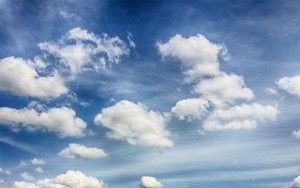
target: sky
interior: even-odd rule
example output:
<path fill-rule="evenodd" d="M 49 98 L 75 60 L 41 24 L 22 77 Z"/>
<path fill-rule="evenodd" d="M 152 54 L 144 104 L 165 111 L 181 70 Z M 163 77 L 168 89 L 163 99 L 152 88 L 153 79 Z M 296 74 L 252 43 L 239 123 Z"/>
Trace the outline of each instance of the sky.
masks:
<path fill-rule="evenodd" d="M 0 0 L 0 187 L 9 188 L 198 188 L 300 188 L 300 63 L 300 1 L 228 1 L 224 0 L 204 1 L 144 1 L 48 0 L 42 1 Z"/>

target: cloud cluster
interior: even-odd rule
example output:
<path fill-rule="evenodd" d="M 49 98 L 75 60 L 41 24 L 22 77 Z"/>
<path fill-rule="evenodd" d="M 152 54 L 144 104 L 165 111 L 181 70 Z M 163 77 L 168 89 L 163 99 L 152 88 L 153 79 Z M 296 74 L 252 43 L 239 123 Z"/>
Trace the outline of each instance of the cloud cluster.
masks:
<path fill-rule="evenodd" d="M 169 132 L 165 129 L 167 120 L 163 115 L 157 112 L 150 110 L 145 106 L 139 103 L 135 103 L 126 100 L 122 100 L 114 105 L 103 109 L 94 119 L 95 124 L 104 126 L 110 130 L 107 134 L 108 137 L 119 140 L 124 139 L 130 144 L 134 145 L 147 146 L 170 147 L 174 145 L 169 138 Z"/>
<path fill-rule="evenodd" d="M 118 37 L 110 37 L 106 34 L 99 36 L 93 33 L 78 27 L 70 30 L 59 40 L 56 42 L 44 42 L 39 44 L 39 48 L 59 59 L 59 61 L 70 75 L 73 76 L 81 72 L 85 68 L 97 70 L 102 69 L 108 66 L 112 63 L 119 63 L 122 56 L 128 55 L 130 50 L 126 43 Z"/>
<path fill-rule="evenodd" d="M 165 43 L 157 43 L 158 51 L 164 58 L 168 56 L 178 58 L 184 67 L 184 74 L 188 81 L 193 81 L 193 92 L 198 98 L 179 100 L 171 111 L 179 119 L 184 119 L 188 120 L 195 119 L 204 119 L 203 128 L 206 131 L 228 129 L 252 129 L 256 127 L 258 121 L 274 120 L 278 113 L 276 106 L 268 105 L 264 106 L 256 103 L 239 105 L 242 102 L 247 102 L 254 99 L 254 94 L 252 90 L 246 87 L 243 77 L 232 73 L 229 74 L 220 70 L 219 60 L 221 55 L 226 55 L 226 46 L 214 43 L 208 40 L 205 36 L 198 34 L 198 35 L 185 38 L 180 35 L 176 35 L 172 37 Z M 258 111 L 262 114 L 257 114 Z"/>
<path fill-rule="evenodd" d="M 26 107 L 26 108 L 19 109 L 4 107 L 0 107 L 0 124 L 4 125 L 8 127 L 13 130 L 17 131 L 21 129 L 25 129 L 29 131 L 35 131 L 37 130 L 58 133 L 57 134 L 62 137 L 71 136 L 83 136 L 85 129 L 87 125 L 83 120 L 77 117 L 75 112 L 73 109 L 65 107 L 55 108 L 49 108 L 48 110 L 40 112 L 33 108 Z"/>
<path fill-rule="evenodd" d="M 41 98 L 52 97 L 57 97 L 68 92 L 67 88 L 62 77 L 55 71 L 48 76 L 41 76 L 37 71 L 37 63 L 33 61 L 29 60 L 25 60 L 21 58 L 11 57 L 7 57 L 0 60 L 0 90 L 7 91 L 19 96 L 28 96 Z"/>
<path fill-rule="evenodd" d="M 99 148 L 93 147 L 89 147 L 82 145 L 74 143 L 70 143 L 69 146 L 58 153 L 59 156 L 67 158 L 88 158 L 92 159 L 101 158 L 107 156 L 107 155 L 104 150 Z"/>
<path fill-rule="evenodd" d="M 155 177 L 148 176 L 143 176 L 140 180 L 140 184 L 138 185 L 142 188 L 159 188 L 163 187 L 162 183 L 158 181 Z"/>
<path fill-rule="evenodd" d="M 86 176 L 86 175 L 79 171 L 74 171 L 70 170 L 63 174 L 59 175 L 53 179 L 49 178 L 42 180 L 40 180 L 34 183 L 20 182 L 16 182 L 15 181 L 11 188 L 63 188 L 102 188 L 104 187 L 103 182 L 98 180 L 95 178 L 90 176 Z"/>

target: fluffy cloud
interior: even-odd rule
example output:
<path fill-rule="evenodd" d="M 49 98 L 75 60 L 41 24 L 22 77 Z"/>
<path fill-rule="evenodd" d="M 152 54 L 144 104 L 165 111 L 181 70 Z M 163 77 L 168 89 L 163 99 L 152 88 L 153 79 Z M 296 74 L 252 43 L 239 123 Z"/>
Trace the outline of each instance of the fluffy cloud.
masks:
<path fill-rule="evenodd" d="M 222 73 L 222 74 L 213 78 L 209 79 L 202 80 L 195 86 L 194 91 L 196 93 L 201 95 L 201 97 L 206 98 L 217 106 L 222 105 L 225 103 L 231 103 L 231 104 L 237 101 L 238 100 L 248 100 L 253 99 L 254 95 L 252 90 L 246 87 L 243 78 L 240 76 L 233 74 L 227 75 L 229 74 Z"/>
<path fill-rule="evenodd" d="M 158 181 L 155 177 L 147 176 L 143 176 L 140 180 L 140 184 L 139 184 L 141 188 L 159 188 L 163 187 L 162 183 Z"/>
<path fill-rule="evenodd" d="M 257 122 L 258 121 L 275 120 L 279 112 L 275 106 L 269 105 L 264 106 L 260 104 L 256 103 L 248 104 L 237 105 L 224 109 L 218 109 L 214 110 L 210 116 L 204 121 L 203 126 L 203 130 L 212 130 L 233 129 L 252 129 L 256 128 Z"/>
<path fill-rule="evenodd" d="M 204 36 L 200 34 L 186 38 L 182 37 L 181 35 L 177 34 L 169 39 L 166 43 L 156 43 L 160 54 L 164 57 L 168 56 L 176 58 L 180 60 L 185 68 L 184 74 L 186 75 L 188 80 L 193 80 L 203 76 L 209 76 L 218 75 L 220 71 L 219 70 L 219 64 L 218 60 L 220 53 L 225 52 L 226 48 L 222 45 L 211 42 Z"/>
<path fill-rule="evenodd" d="M 278 87 L 283 90 L 284 90 L 290 94 L 295 96 L 300 97 L 300 75 L 292 77 L 286 77 L 280 78 L 277 82 Z"/>
<path fill-rule="evenodd" d="M 100 181 L 93 177 L 87 176 L 81 172 L 79 171 L 74 171 L 70 170 L 63 174 L 62 174 L 52 179 L 51 178 L 42 180 L 40 180 L 34 183 L 20 182 L 15 182 L 12 186 L 12 188 L 63 188 L 103 188 L 104 186 L 102 181 Z"/>
<path fill-rule="evenodd" d="M 125 139 L 129 143 L 133 145 L 148 146 L 170 147 L 174 145 L 169 138 L 169 132 L 165 128 L 167 119 L 162 115 L 160 113 L 149 110 L 145 106 L 140 103 L 136 104 L 130 101 L 124 100 L 119 102 L 113 106 L 102 109 L 101 113 L 96 116 L 94 120 L 95 124 L 102 125 L 111 130 L 107 134 L 108 137 L 116 139 Z"/>
<path fill-rule="evenodd" d="M 246 102 L 250 101 L 254 98 L 254 94 L 252 90 L 246 87 L 243 77 L 232 73 L 229 74 L 220 70 L 220 56 L 226 55 L 227 51 L 225 46 L 211 42 L 205 36 L 198 34 L 198 35 L 185 38 L 180 35 L 176 35 L 172 37 L 165 43 L 157 43 L 158 51 L 164 57 L 168 56 L 178 58 L 184 66 L 185 70 L 184 74 L 186 75 L 189 81 L 193 81 L 193 93 L 198 95 L 197 98 L 180 100 L 176 104 L 171 110 L 176 117 L 187 120 L 196 119 L 205 119 L 202 126 L 205 131 L 228 129 L 252 129 L 256 127 L 258 121 L 274 120 L 279 112 L 275 106 L 269 105 L 265 106 L 255 103 L 238 105 L 242 102 Z"/>
<path fill-rule="evenodd" d="M 119 63 L 122 56 L 129 54 L 129 49 L 126 43 L 118 37 L 110 37 L 106 34 L 99 36 L 80 28 L 74 28 L 66 33 L 61 39 L 56 42 L 48 42 L 40 43 L 39 47 L 46 52 L 51 54 L 58 58 L 62 64 L 67 70 L 71 76 L 81 72 L 85 68 L 91 68 L 97 70 L 108 66 L 112 63 Z"/>
<path fill-rule="evenodd" d="M 25 60 L 21 58 L 12 57 L 8 57 L 0 60 L 0 90 L 8 91 L 16 95 L 23 96 L 28 96 L 41 98 L 52 97 L 57 97 L 68 92 L 68 90 L 65 85 L 63 80 L 56 71 L 48 76 L 40 76 L 37 71 L 38 64 L 30 60 Z"/>
<path fill-rule="evenodd" d="M 177 118 L 181 120 L 187 119 L 188 120 L 196 119 L 200 119 L 206 115 L 208 113 L 209 103 L 207 100 L 199 98 L 189 98 L 191 99 L 186 99 L 178 101 L 175 106 L 171 109 L 172 113 L 174 113 Z"/>
<path fill-rule="evenodd" d="M 300 176 L 299 176 L 295 178 L 293 182 L 290 183 L 290 188 L 300 188 Z"/>
<path fill-rule="evenodd" d="M 69 146 L 58 153 L 59 156 L 67 158 L 101 158 L 107 156 L 103 149 L 98 148 L 94 147 L 86 147 L 86 146 L 74 143 L 70 143 Z"/>
<path fill-rule="evenodd" d="M 84 131 L 86 127 L 86 123 L 81 119 L 77 117 L 75 111 L 69 108 L 65 107 L 55 108 L 51 108 L 46 111 L 42 111 L 40 112 L 32 108 L 28 108 L 17 109 L 5 107 L 0 107 L 0 124 L 5 125 L 10 128 L 14 130 L 25 129 L 31 131 L 39 130 L 44 131 L 53 132 L 57 133 L 60 137 L 73 136 L 80 136 L 84 135 Z"/>

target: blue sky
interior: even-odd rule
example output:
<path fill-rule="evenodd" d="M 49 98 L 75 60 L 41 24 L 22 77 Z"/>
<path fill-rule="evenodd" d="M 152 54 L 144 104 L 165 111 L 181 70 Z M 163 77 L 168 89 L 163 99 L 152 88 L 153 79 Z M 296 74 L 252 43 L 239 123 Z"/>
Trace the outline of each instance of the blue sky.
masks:
<path fill-rule="evenodd" d="M 246 188 L 300 188 L 300 155 L 299 151 L 300 137 L 299 117 L 300 107 L 300 42 L 300 19 L 299 1 L 97 1 L 20 1 L 0 0 L 0 187 L 24 188 L 71 187 L 108 188 L 131 187 L 154 188 L 192 188 L 196 187 L 219 188 L 237 187 Z M 78 187 L 79 181 L 83 187 Z"/>

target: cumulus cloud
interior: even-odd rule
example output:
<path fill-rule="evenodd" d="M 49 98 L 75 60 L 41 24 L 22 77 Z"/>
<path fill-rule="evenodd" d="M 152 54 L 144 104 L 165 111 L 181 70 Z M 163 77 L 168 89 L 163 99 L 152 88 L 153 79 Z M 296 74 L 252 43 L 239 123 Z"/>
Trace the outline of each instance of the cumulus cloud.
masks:
<path fill-rule="evenodd" d="M 100 158 L 107 156 L 107 155 L 104 150 L 99 148 L 93 147 L 88 147 L 80 144 L 72 143 L 68 145 L 69 146 L 58 153 L 59 156 L 67 158 L 89 158 L 93 159 Z"/>
<path fill-rule="evenodd" d="M 265 106 L 257 103 L 239 105 L 242 102 L 247 102 L 254 99 L 254 94 L 252 90 L 246 86 L 245 82 L 243 77 L 232 73 L 227 73 L 220 70 L 220 56 L 226 55 L 227 51 L 226 46 L 209 41 L 205 36 L 198 34 L 198 35 L 185 38 L 180 35 L 176 35 L 172 37 L 165 43 L 157 43 L 158 50 L 163 58 L 168 56 L 178 58 L 185 68 L 184 73 L 187 77 L 188 81 L 192 80 L 193 88 L 192 93 L 198 96 L 192 99 L 184 99 L 177 102 L 171 110 L 177 118 L 186 120 L 199 119 L 204 120 L 202 126 L 205 131 L 213 130 L 234 129 L 252 129 L 256 127 L 258 121 L 274 120 L 279 112 L 276 106 L 268 105 Z"/>
<path fill-rule="evenodd" d="M 7 126 L 13 130 L 25 129 L 29 131 L 33 131 L 37 130 L 57 133 L 60 137 L 73 136 L 84 136 L 84 131 L 86 127 L 86 123 L 80 118 L 76 117 L 76 113 L 73 109 L 65 107 L 55 108 L 49 108 L 48 110 L 40 112 L 33 108 L 26 107 L 26 108 L 19 109 L 4 107 L 0 107 L 0 122 L 3 126 Z"/>
<path fill-rule="evenodd" d="M 203 130 L 212 130 L 233 129 L 252 129 L 256 128 L 257 122 L 258 121 L 275 120 L 277 116 L 278 112 L 276 106 L 268 105 L 265 106 L 257 103 L 253 103 L 251 104 L 247 104 L 237 105 L 224 109 L 218 109 L 214 110 L 210 116 L 204 121 L 203 126 Z"/>
<path fill-rule="evenodd" d="M 244 81 L 242 77 L 234 74 L 226 74 L 224 73 L 218 76 L 217 76 L 210 79 L 206 79 L 202 80 L 195 86 L 194 91 L 196 93 L 207 99 L 213 103 L 218 106 L 223 104 L 225 103 L 229 103 L 233 104 L 234 103 L 238 100 L 250 100 L 254 98 L 254 95 L 252 90 L 246 87 Z"/>
<path fill-rule="evenodd" d="M 86 176 L 86 175 L 79 171 L 74 171 L 70 170 L 63 174 L 62 174 L 54 178 L 49 178 L 42 180 L 40 180 L 34 183 L 20 182 L 16 182 L 15 181 L 11 188 L 63 188 L 71 188 L 69 187 L 76 188 L 103 188 L 104 186 L 103 182 L 98 180 L 95 178 L 90 176 Z"/>
<path fill-rule="evenodd" d="M 209 103 L 207 100 L 199 98 L 188 98 L 190 99 L 185 99 L 178 101 L 177 102 L 175 106 L 171 109 L 172 113 L 179 119 L 181 120 L 185 120 L 200 119 L 202 118 L 208 113 Z"/>
<path fill-rule="evenodd" d="M 293 182 L 290 183 L 290 188 L 300 188 L 300 176 L 297 176 L 299 177 L 294 178 Z"/>
<path fill-rule="evenodd" d="M 173 142 L 169 138 L 169 132 L 165 129 L 167 120 L 163 115 L 158 112 L 151 111 L 145 106 L 140 103 L 135 103 L 125 100 L 123 100 L 110 107 L 105 108 L 96 116 L 94 120 L 95 124 L 104 126 L 110 130 L 107 134 L 108 138 L 119 139 L 117 140 L 124 139 L 131 145 L 149 146 L 170 147 L 173 146 Z"/>
<path fill-rule="evenodd" d="M 298 76 L 289 77 L 285 77 L 281 78 L 276 82 L 278 87 L 283 90 L 284 90 L 290 94 L 295 96 L 300 97 L 300 75 L 296 75 Z"/>
<path fill-rule="evenodd" d="M 225 52 L 225 46 L 223 45 L 217 44 L 210 41 L 204 36 L 200 34 L 193 36 L 185 38 L 178 34 L 169 39 L 166 43 L 160 43 L 162 42 L 156 43 L 160 54 L 164 57 L 170 56 L 179 59 L 183 65 L 185 69 L 185 73 L 187 80 L 193 80 L 203 76 L 211 76 L 218 75 L 220 71 L 219 70 L 219 63 L 218 61 L 220 53 Z"/>
<path fill-rule="evenodd" d="M 41 76 L 37 71 L 38 64 L 30 60 L 25 60 L 21 58 L 11 57 L 7 57 L 3 59 L 0 59 L 0 90 L 7 91 L 19 96 L 28 96 L 41 98 L 52 97 L 57 97 L 68 92 L 68 90 L 65 85 L 64 81 L 58 73 L 54 71 L 51 75 L 47 76 Z"/>
<path fill-rule="evenodd" d="M 40 49 L 44 50 L 44 51 L 53 55 L 58 58 L 63 66 L 67 71 L 67 73 L 73 76 L 81 72 L 85 68 L 97 70 L 105 68 L 107 66 L 109 66 L 113 63 L 119 63 L 122 56 L 129 54 L 130 50 L 127 44 L 122 40 L 118 37 L 111 37 L 106 34 L 99 36 L 93 33 L 78 27 L 70 30 L 59 40 L 56 42 L 44 42 L 39 44 Z"/>
<path fill-rule="evenodd" d="M 158 181 L 155 177 L 147 176 L 143 176 L 140 180 L 140 184 L 139 184 L 141 188 L 159 188 L 163 187 L 162 183 Z"/>

